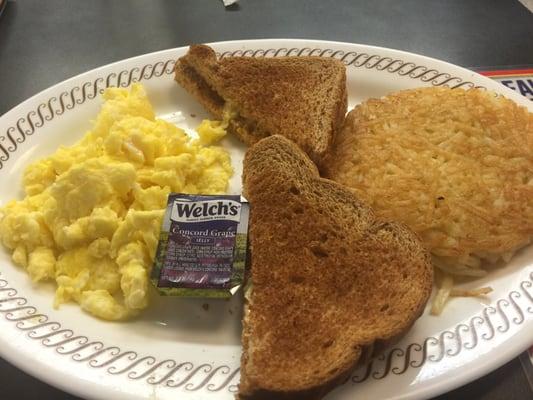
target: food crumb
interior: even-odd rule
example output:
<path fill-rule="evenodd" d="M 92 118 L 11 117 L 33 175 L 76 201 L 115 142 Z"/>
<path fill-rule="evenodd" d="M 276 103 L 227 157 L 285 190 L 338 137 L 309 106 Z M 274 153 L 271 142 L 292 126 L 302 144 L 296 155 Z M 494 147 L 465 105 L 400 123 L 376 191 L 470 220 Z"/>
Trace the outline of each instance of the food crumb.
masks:
<path fill-rule="evenodd" d="M 202 303 L 202 308 L 206 311 L 210 310 L 209 309 L 209 305 L 208 303 L 204 303 L 203 305 Z"/>

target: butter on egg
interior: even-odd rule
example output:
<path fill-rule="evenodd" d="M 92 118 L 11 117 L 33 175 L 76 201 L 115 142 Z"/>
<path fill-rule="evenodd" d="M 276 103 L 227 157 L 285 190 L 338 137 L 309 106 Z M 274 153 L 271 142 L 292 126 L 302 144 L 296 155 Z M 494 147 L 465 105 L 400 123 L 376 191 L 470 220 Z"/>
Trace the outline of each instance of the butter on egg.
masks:
<path fill-rule="evenodd" d="M 110 88 L 103 93 L 104 102 L 91 130 L 75 146 L 61 147 L 53 155 L 33 163 L 26 168 L 23 180 L 26 198 L 9 202 L 0 209 L 0 240 L 12 253 L 13 262 L 26 269 L 33 281 L 55 280 L 57 287 L 54 302 L 56 307 L 65 302 L 76 302 L 87 312 L 105 320 L 122 320 L 134 316 L 148 305 L 149 276 L 157 246 L 161 222 L 169 193 L 174 192 L 193 194 L 222 194 L 226 192 L 229 179 L 233 173 L 229 155 L 222 147 L 209 146 L 224 137 L 226 126 L 214 121 L 203 121 L 198 129 L 199 139 L 193 141 L 184 131 L 165 121 L 157 119 L 142 85 L 134 84 L 130 89 Z"/>

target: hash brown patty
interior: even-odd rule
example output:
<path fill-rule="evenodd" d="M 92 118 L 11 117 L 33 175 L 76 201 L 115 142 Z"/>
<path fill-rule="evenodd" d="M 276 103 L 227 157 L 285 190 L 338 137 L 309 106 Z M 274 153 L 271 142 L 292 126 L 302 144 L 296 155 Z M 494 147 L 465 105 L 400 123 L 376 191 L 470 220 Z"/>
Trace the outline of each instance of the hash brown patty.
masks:
<path fill-rule="evenodd" d="M 467 271 L 480 268 L 482 260 L 496 261 L 501 258 L 508 260 L 516 250 L 530 242 L 533 232 L 533 114 L 510 100 L 491 92 L 479 89 L 468 90 L 433 87 L 401 91 L 382 98 L 365 101 L 349 113 L 342 131 L 338 135 L 325 170 L 326 176 L 353 189 L 357 195 L 371 205 L 381 218 L 401 221 L 417 232 L 439 263 L 470 275 Z"/>

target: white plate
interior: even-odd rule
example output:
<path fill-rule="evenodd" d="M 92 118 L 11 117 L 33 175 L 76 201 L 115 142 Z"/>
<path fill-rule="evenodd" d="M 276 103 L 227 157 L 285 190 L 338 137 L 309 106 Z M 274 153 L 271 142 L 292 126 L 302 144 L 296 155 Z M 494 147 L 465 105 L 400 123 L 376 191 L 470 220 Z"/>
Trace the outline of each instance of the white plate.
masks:
<path fill-rule="evenodd" d="M 58 310 L 52 309 L 53 285 L 32 285 L 26 273 L 13 265 L 3 248 L 0 252 L 0 355 L 18 367 L 43 380 L 62 389 L 87 398 L 108 399 L 233 399 L 239 377 L 241 300 L 238 295 L 231 301 L 211 301 L 208 312 L 201 307 L 207 301 L 154 297 L 150 307 L 139 319 L 125 323 L 103 322 L 81 312 L 77 305 L 64 305 Z M 533 323 L 533 246 L 517 254 L 507 266 L 492 273 L 479 283 L 489 283 L 495 290 L 488 301 L 472 298 L 452 298 L 441 317 L 429 316 L 427 310 L 404 339 L 367 366 L 357 371 L 349 381 L 329 395 L 327 399 L 373 398 L 388 399 L 427 398 L 452 389 L 484 374 L 510 360 L 530 345 Z M 202 108 L 173 81 L 172 71 L 175 59 L 187 52 L 185 47 L 140 56 L 96 69 L 63 82 L 32 97 L 0 118 L 0 204 L 21 195 L 21 177 L 25 164 L 53 152 L 60 144 L 72 144 L 88 129 L 101 103 L 98 93 L 106 86 L 125 86 L 137 80 L 143 81 L 160 117 L 171 118 L 180 110 L 185 118 L 182 126 L 194 128 L 206 115 Z M 347 81 L 350 107 L 363 100 L 397 90 L 421 86 L 486 87 L 501 93 L 533 110 L 532 103 L 499 84 L 465 69 L 437 60 L 400 51 L 354 44 L 303 40 L 261 40 L 217 43 L 212 46 L 223 55 L 281 56 L 310 54 L 341 59 L 347 64 Z M 232 150 L 235 173 L 231 191 L 240 191 L 240 172 L 243 147 L 231 138 L 224 143 Z"/>

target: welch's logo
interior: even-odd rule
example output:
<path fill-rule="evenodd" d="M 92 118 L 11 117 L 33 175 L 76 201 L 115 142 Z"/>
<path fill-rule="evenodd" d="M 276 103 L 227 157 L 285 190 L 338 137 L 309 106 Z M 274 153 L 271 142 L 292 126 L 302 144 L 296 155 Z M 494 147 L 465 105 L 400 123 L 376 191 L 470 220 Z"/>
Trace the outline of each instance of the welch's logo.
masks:
<path fill-rule="evenodd" d="M 230 220 L 239 222 L 240 218 L 241 203 L 237 201 L 224 199 L 208 200 L 199 200 L 195 201 L 190 199 L 178 198 L 173 203 L 171 214 L 171 219 L 176 222 L 195 222 L 215 220 Z"/>

